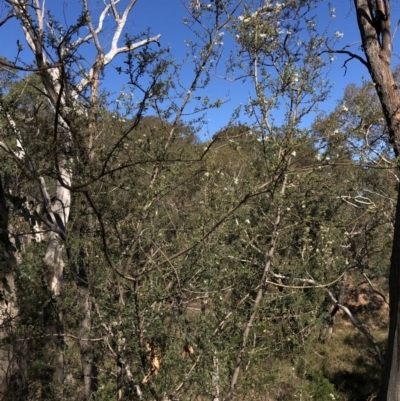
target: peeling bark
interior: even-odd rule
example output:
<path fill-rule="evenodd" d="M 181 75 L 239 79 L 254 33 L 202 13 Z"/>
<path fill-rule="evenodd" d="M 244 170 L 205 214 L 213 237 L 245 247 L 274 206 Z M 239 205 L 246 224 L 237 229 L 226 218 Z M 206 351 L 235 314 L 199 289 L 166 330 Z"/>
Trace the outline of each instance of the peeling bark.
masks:
<path fill-rule="evenodd" d="M 392 145 L 396 156 L 400 156 L 400 99 L 393 75 L 391 71 L 391 47 L 392 43 L 391 32 L 390 8 L 388 0 L 382 0 L 374 2 L 366 0 L 354 0 L 356 10 L 358 25 L 362 41 L 363 50 L 365 54 L 368 68 L 379 98 L 386 121 L 389 135 L 389 141 Z M 399 191 L 395 216 L 394 233 L 389 276 L 390 312 L 389 335 L 385 367 L 380 391 L 378 395 L 378 401 L 400 401 L 400 351 L 399 347 L 400 341 L 400 193 Z"/>

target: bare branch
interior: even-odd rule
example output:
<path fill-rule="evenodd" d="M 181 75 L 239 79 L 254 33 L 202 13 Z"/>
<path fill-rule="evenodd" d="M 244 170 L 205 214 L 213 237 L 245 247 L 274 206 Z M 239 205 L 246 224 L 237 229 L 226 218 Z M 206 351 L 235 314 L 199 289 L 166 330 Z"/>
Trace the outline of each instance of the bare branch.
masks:
<path fill-rule="evenodd" d="M 346 69 L 347 71 L 347 65 L 346 67 L 347 62 L 353 59 L 355 59 L 357 60 L 365 66 L 368 70 L 369 72 L 369 65 L 367 61 L 365 60 L 360 56 L 348 50 L 343 49 L 339 50 L 328 49 L 320 53 L 322 54 L 326 53 L 331 54 L 344 54 L 349 56 L 350 58 L 345 61 L 343 65 Z"/>
<path fill-rule="evenodd" d="M 87 23 L 96 48 L 98 52 L 99 53 L 103 54 L 104 52 L 103 48 L 99 41 L 98 34 L 101 30 L 101 28 L 97 30 L 95 30 L 91 21 L 90 17 Z M 102 27 L 103 21 L 105 17 L 106 13 L 109 8 L 109 6 L 105 8 L 100 16 L 99 27 Z M 85 12 L 89 14 L 89 9 L 88 7 L 87 0 L 83 0 L 83 1 Z"/>
<path fill-rule="evenodd" d="M 72 49 L 76 48 L 80 45 L 85 42 L 87 42 L 93 38 L 93 34 L 98 35 L 103 29 L 104 20 L 111 6 L 110 4 L 106 5 L 104 9 L 100 15 L 99 18 L 98 24 L 96 29 L 91 29 L 89 34 L 82 38 L 78 38 L 75 42 L 68 46 L 68 49 Z M 86 0 L 84 0 L 84 8 L 87 13 L 89 13 L 89 11 Z"/>
<path fill-rule="evenodd" d="M 117 22 L 118 24 L 120 20 L 120 17 L 115 5 L 120 1 L 118 0 L 119 1 L 110 0 L 110 6 L 111 6 L 114 17 Z"/>
<path fill-rule="evenodd" d="M 104 57 L 103 63 L 102 67 L 104 67 L 110 63 L 115 57 L 117 55 L 121 53 L 127 53 L 125 52 L 133 51 L 150 43 L 155 42 L 159 42 L 161 35 L 157 35 L 157 36 L 145 39 L 130 46 L 126 46 L 119 48 L 111 49 Z M 84 89 L 87 85 L 91 83 L 94 75 L 94 66 L 88 72 L 86 77 L 81 80 L 81 82 L 77 85 L 77 89 L 75 91 L 75 96 Z"/>
<path fill-rule="evenodd" d="M 15 13 L 12 11 L 10 11 L 7 15 L 7 16 L 3 18 L 0 22 L 0 26 L 4 25 L 8 20 L 14 17 L 15 17 Z"/>
<path fill-rule="evenodd" d="M 374 337 L 370 334 L 368 330 L 358 321 L 347 307 L 339 302 L 334 296 L 331 291 L 327 290 L 328 293 L 331 299 L 337 307 L 341 309 L 349 318 L 352 323 L 372 344 L 374 348 L 378 358 L 379 362 L 382 368 L 386 362 L 383 357 L 378 344 Z"/>
<path fill-rule="evenodd" d="M 371 290 L 376 294 L 380 296 L 387 305 L 389 305 L 389 303 L 386 298 L 384 294 L 381 292 L 375 289 L 374 288 L 370 280 L 367 276 L 365 272 L 364 271 L 363 275 L 366 279 L 369 285 Z"/>
<path fill-rule="evenodd" d="M 325 288 L 329 296 L 334 303 L 336 307 L 342 310 L 349 318 L 352 323 L 372 344 L 375 350 L 379 362 L 382 368 L 385 362 L 377 342 L 375 339 L 364 326 L 361 322 L 358 321 L 347 307 L 339 302 L 333 294 L 327 287 L 330 286 L 340 280 L 350 269 L 346 269 L 345 272 L 332 282 L 328 284 L 322 285 L 313 279 L 294 278 L 287 276 L 279 274 L 275 274 L 271 272 L 270 275 L 276 278 L 300 282 L 307 284 L 304 286 L 300 286 L 284 285 L 280 283 L 277 283 L 270 281 L 267 282 L 275 286 L 287 288 Z"/>
<path fill-rule="evenodd" d="M 328 283 L 324 284 L 319 284 L 313 279 L 293 278 L 274 273 L 271 273 L 271 277 L 282 279 L 290 280 L 304 283 L 304 285 L 287 285 L 268 280 L 266 282 L 273 285 L 277 287 L 295 289 L 305 289 L 322 288 L 326 288 L 330 287 L 342 279 L 352 268 L 347 268 L 342 274 L 332 281 Z"/>
<path fill-rule="evenodd" d="M 57 63 L 57 64 L 48 65 L 37 68 L 29 67 L 25 67 L 19 66 L 15 64 L 2 59 L 0 59 L 0 66 L 2 66 L 21 71 L 30 72 L 38 72 L 42 71 L 61 67 L 61 64 Z"/>
<path fill-rule="evenodd" d="M 159 43 L 159 38 L 160 40 L 161 36 L 160 34 L 153 37 L 148 38 L 133 44 L 129 46 L 124 46 L 119 48 L 115 48 L 108 53 L 105 57 L 105 65 L 106 65 L 111 62 L 114 57 L 118 54 L 133 51 L 139 48 L 147 45 L 151 43 Z"/>

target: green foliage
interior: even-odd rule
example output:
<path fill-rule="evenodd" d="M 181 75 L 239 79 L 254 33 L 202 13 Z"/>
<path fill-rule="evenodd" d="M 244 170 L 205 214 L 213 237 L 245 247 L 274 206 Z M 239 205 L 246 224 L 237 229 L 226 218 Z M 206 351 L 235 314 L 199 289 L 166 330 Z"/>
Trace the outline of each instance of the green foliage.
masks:
<path fill-rule="evenodd" d="M 163 400 L 170 396 L 182 400 L 221 398 L 234 389 L 233 400 L 282 399 L 352 399 L 341 387 L 339 366 L 335 372 L 325 367 L 334 352 L 317 337 L 334 318 L 328 288 L 338 299 L 350 301 L 352 291 L 368 279 L 385 290 L 396 180 L 392 173 L 393 157 L 380 135 L 384 127 L 370 84 L 348 87 L 338 107 L 329 114 L 320 114 L 308 129 L 304 118 L 326 97 L 330 86 L 321 82 L 326 62 L 319 56 L 325 39 L 317 31 L 310 1 L 289 1 L 260 7 L 248 2 L 238 15 L 229 12 L 232 1 L 222 1 L 193 11 L 190 26 L 201 41 L 191 44 L 188 60 L 193 58 L 194 76 L 189 91 L 181 89 L 176 67 L 163 49 L 155 50 L 149 45 L 127 53 L 124 68 L 116 66 L 118 73 L 126 73 L 129 86 L 110 105 L 108 93 L 97 93 L 95 80 L 76 95 L 81 71 L 79 56 L 69 48 L 80 29 L 92 22 L 87 11 L 63 33 L 49 13 L 49 19 L 65 42 L 57 44 L 54 34 L 46 33 L 50 52 L 67 51 L 63 69 L 64 88 L 58 104 L 51 103 L 45 73 L 28 75 L 15 82 L 7 75 L 1 101 L 1 139 L 9 148 L 0 166 L 6 182 L 3 235 L 20 241 L 9 255 L 18 258 L 10 273 L 15 281 L 15 289 L 1 276 L 3 294 L 18 312 L 2 338 L 21 367 L 24 396 L 58 400 L 82 399 L 85 387 L 84 367 L 91 366 L 91 399 L 138 399 L 138 387 L 146 400 Z M 185 108 L 196 89 L 205 88 L 212 76 L 206 64 L 221 57 L 219 32 L 226 28 L 236 37 L 237 51 L 227 68 L 254 83 L 242 116 L 238 108 L 228 125 L 203 144 L 195 134 L 204 117 L 183 123 Z M 42 262 L 55 242 L 58 253 L 50 254 L 63 268 L 61 291 L 58 295 L 47 286 L 55 272 Z M 56 194 L 60 187 L 71 192 L 71 212 L 65 231 L 54 216 L 62 216 Z M 207 107 L 220 107 L 220 101 L 206 97 L 193 106 L 193 113 L 203 113 Z M 55 379 L 60 354 L 67 374 L 59 387 Z M 46 241 L 23 245 L 39 228 Z M 332 340 L 348 352 L 353 345 L 339 335 Z M 125 38 L 127 47 L 147 37 L 148 33 Z M 315 357 L 317 350 L 329 355 L 322 362 Z M 17 156 L 17 140 L 23 144 L 23 155 Z M 65 170 L 71 173 L 72 183 L 66 181 Z M 369 386 L 367 397 L 376 390 Z"/>
<path fill-rule="evenodd" d="M 307 394 L 305 399 L 315 399 L 327 401 L 339 399 L 333 384 L 320 372 L 313 372 L 308 375 L 307 380 L 307 384 L 305 387 L 305 391 Z"/>

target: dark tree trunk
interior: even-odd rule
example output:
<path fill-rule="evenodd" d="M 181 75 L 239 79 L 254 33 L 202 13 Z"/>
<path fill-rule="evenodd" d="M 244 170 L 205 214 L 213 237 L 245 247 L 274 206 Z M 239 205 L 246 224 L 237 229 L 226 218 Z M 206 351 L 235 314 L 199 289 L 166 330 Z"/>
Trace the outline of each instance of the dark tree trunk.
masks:
<path fill-rule="evenodd" d="M 13 331 L 18 313 L 14 280 L 14 268 L 16 264 L 14 249 L 9 237 L 9 209 L 7 205 L 5 193 L 0 176 L 0 338 L 2 345 L 0 349 L 0 399 L 24 400 L 27 396 L 26 369 L 26 361 L 21 355 L 20 349 L 24 347 L 20 345 L 18 350 L 10 340 L 10 335 Z"/>
<path fill-rule="evenodd" d="M 390 315 L 389 336 L 386 357 L 386 362 L 381 387 L 378 398 L 379 401 L 400 401 L 400 332 L 399 334 L 400 325 L 400 274 L 400 190 L 398 194 L 395 219 L 395 226 L 389 278 L 390 308 Z"/>
<path fill-rule="evenodd" d="M 388 0 L 377 1 L 367 0 L 354 0 L 357 14 L 357 19 L 362 41 L 363 48 L 366 58 L 366 64 L 376 88 L 382 107 L 389 133 L 389 140 L 397 157 L 400 152 L 400 100 L 397 87 L 391 69 L 391 53 L 390 10 Z M 395 225 L 390 267 L 389 281 L 390 303 L 390 315 L 389 334 L 385 366 L 382 379 L 381 387 L 378 397 L 378 401 L 400 401 L 400 304 L 400 204 L 400 190 L 398 196 L 395 218 Z"/>

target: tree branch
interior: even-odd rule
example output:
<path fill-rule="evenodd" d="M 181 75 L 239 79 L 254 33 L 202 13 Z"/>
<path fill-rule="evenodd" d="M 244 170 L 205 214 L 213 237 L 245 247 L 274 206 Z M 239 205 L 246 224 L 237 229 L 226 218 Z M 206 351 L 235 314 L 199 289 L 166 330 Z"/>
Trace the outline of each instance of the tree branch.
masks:
<path fill-rule="evenodd" d="M 0 26 L 4 25 L 8 20 L 14 17 L 15 17 L 15 13 L 12 11 L 10 11 L 7 16 L 3 18 L 0 22 Z"/>
<path fill-rule="evenodd" d="M 297 286 L 285 285 L 269 281 L 267 282 L 277 287 L 292 288 L 325 288 L 329 296 L 334 303 L 336 307 L 342 310 L 349 318 L 351 322 L 368 340 L 373 346 L 375 350 L 379 364 L 382 368 L 384 366 L 385 362 L 381 352 L 378 344 L 376 340 L 364 326 L 361 322 L 359 322 L 349 309 L 349 308 L 339 302 L 333 294 L 327 287 L 338 281 L 342 276 L 350 270 L 346 268 L 346 271 L 337 279 L 330 283 L 326 285 L 322 285 L 317 283 L 314 279 L 310 279 L 294 278 L 278 274 L 270 273 L 272 276 L 281 279 L 302 282 L 308 284 L 304 286 Z"/>
<path fill-rule="evenodd" d="M 378 344 L 374 337 L 370 334 L 368 330 L 358 321 L 347 307 L 339 302 L 334 296 L 331 291 L 327 290 L 328 293 L 331 299 L 337 307 L 341 309 L 347 315 L 354 326 L 370 341 L 374 348 L 378 358 L 381 367 L 385 366 L 385 361 L 383 357 Z"/>
<path fill-rule="evenodd" d="M 324 50 L 321 54 L 327 54 L 325 53 L 332 54 L 330 53 L 337 54 L 344 54 L 349 56 L 350 58 L 345 61 L 343 65 L 344 66 L 347 72 L 347 65 L 346 67 L 347 62 L 353 60 L 351 59 L 355 59 L 357 60 L 365 66 L 368 70 L 369 72 L 369 65 L 367 61 L 365 60 L 360 56 L 344 48 L 340 50 L 334 50 L 329 48 L 328 50 Z"/>

